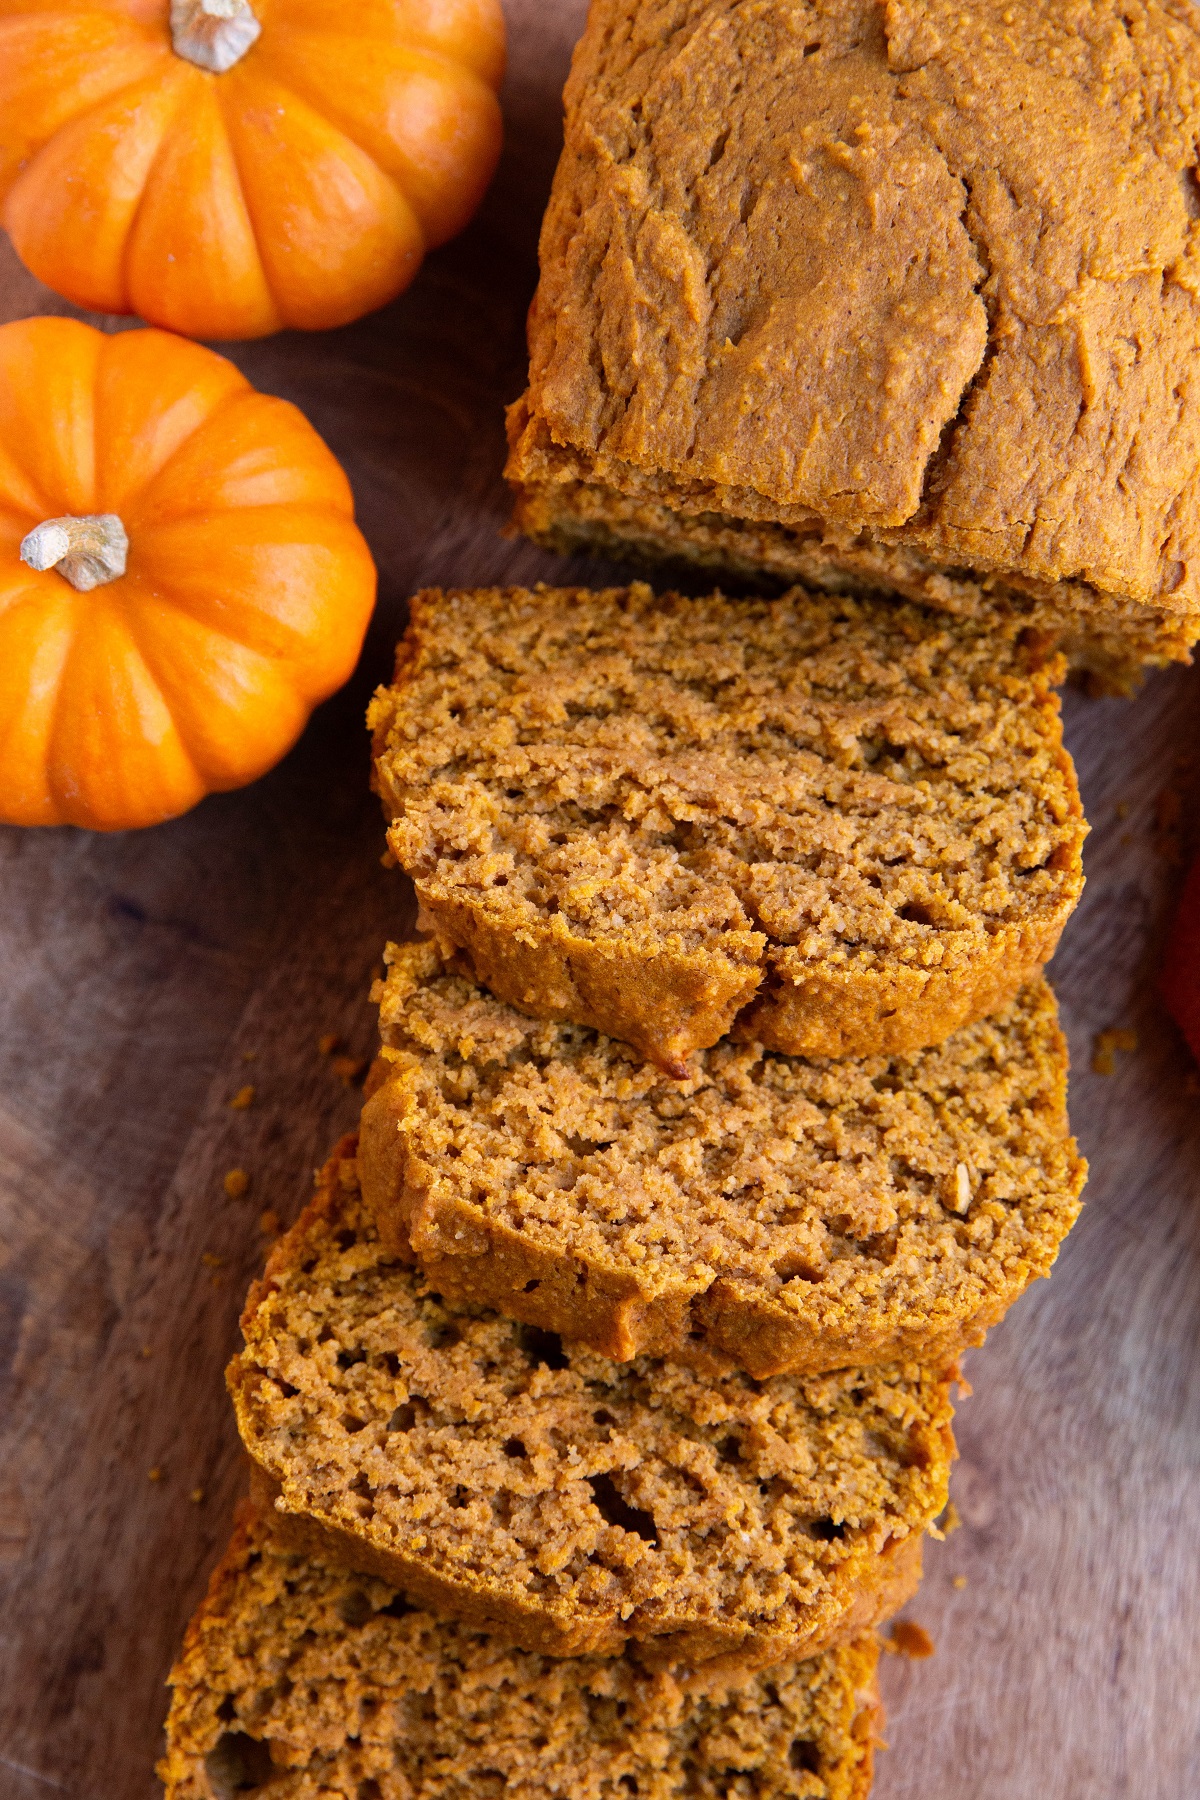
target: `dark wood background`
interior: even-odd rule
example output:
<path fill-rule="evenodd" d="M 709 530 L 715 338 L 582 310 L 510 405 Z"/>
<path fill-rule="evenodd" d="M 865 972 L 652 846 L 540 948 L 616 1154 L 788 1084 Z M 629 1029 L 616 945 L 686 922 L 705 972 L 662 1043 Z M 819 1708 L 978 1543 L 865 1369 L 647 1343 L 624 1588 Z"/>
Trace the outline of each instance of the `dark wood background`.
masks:
<path fill-rule="evenodd" d="M 69 830 L 0 833 L 0 1797 L 25 1800 L 57 1790 L 82 1800 L 142 1800 L 152 1794 L 171 1654 L 224 1540 L 243 1475 L 222 1379 L 245 1286 L 263 1259 L 262 1212 L 294 1217 L 318 1160 L 355 1117 L 358 1100 L 317 1046 L 327 1032 L 364 1057 L 373 1043 L 367 988 L 385 938 L 410 929 L 412 905 L 402 879 L 381 869 L 382 824 L 368 792 L 363 708 L 402 627 L 406 594 L 422 584 L 596 577 L 504 538 L 501 406 L 522 388 L 524 313 L 534 284 L 536 233 L 559 140 L 559 95 L 584 0 L 508 0 L 512 44 L 505 161 L 479 218 L 391 308 L 349 329 L 316 337 L 286 335 L 230 352 L 256 385 L 297 400 L 346 465 L 381 576 L 381 601 L 358 674 L 272 776 L 157 830 L 105 837 Z M 1092 823 L 1086 894 L 1053 968 L 1074 1052 L 1072 1119 L 1094 1167 L 1086 1211 L 1050 1285 L 1042 1284 L 968 1362 L 976 1394 L 963 1405 L 954 1493 L 964 1526 L 928 1556 L 928 1582 L 909 1613 L 933 1632 L 935 1660 L 886 1663 L 891 1751 L 881 1759 L 877 1800 L 1186 1800 L 1200 1788 L 1200 1091 L 1152 986 L 1158 948 L 1192 831 L 1200 769 L 1200 669 L 1153 676 L 1135 702 L 1066 696 L 1067 729 Z M 68 309 L 25 274 L 0 238 L 0 318 Z M 1089 1068 L 1094 1035 L 1112 1026 L 1137 1030 L 1139 1046 L 1105 1078 Z M 227 1200 L 221 1178 L 233 1166 L 253 1173 L 249 1197 Z M 249 1111 L 227 1104 L 246 1082 L 258 1091 Z"/>

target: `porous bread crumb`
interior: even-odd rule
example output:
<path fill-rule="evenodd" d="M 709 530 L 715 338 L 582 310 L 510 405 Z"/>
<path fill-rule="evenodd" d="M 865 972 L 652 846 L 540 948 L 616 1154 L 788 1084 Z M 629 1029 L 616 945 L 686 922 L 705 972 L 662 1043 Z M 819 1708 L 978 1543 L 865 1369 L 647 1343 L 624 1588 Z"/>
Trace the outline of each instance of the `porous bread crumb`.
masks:
<path fill-rule="evenodd" d="M 794 592 L 777 601 L 679 598 L 638 585 L 626 590 L 435 590 L 414 598 L 392 688 L 379 691 L 368 714 L 375 741 L 374 778 L 389 817 L 389 843 L 415 883 L 425 925 L 466 955 L 484 986 L 535 1016 L 569 1019 L 621 1038 L 678 1075 L 690 1051 L 735 1029 L 792 1054 L 841 1055 L 912 1051 L 1001 1006 L 1049 956 L 1081 890 L 1084 820 L 1052 683 L 1062 669 L 997 616 L 965 623 L 884 601 Z"/>
<path fill-rule="evenodd" d="M 173 1693 L 160 1774 L 168 1800 L 214 1800 L 267 1782 L 281 1800 L 326 1800 L 333 1795 L 368 1800 L 532 1800 L 626 1800 L 637 1793 L 661 1800 L 723 1800 L 744 1790 L 763 1800 L 866 1800 L 882 1716 L 876 1687 L 877 1643 L 870 1634 L 817 1658 L 711 1692 L 668 1673 L 652 1674 L 627 1659 L 551 1659 L 522 1651 L 413 1607 L 395 1587 L 373 1577 L 346 1573 L 288 1551 L 266 1521 L 244 1507 L 231 1543 L 190 1626 L 170 1680 Z"/>
<path fill-rule="evenodd" d="M 1001 1013 L 914 1057 L 812 1062 L 729 1041 L 692 1056 L 686 1081 L 674 1082 L 623 1045 L 580 1027 L 535 1022 L 481 990 L 428 943 L 388 947 L 389 977 L 375 989 L 385 1050 L 361 1119 L 360 1166 L 365 1193 L 387 1241 L 403 1256 L 416 1256 L 439 1291 L 581 1339 L 606 1355 L 726 1356 L 758 1375 L 909 1357 L 946 1358 L 982 1336 L 1032 1280 L 1047 1273 L 1077 1213 L 1086 1170 L 1070 1137 L 1066 1109 L 1067 1052 L 1050 990 L 1041 977 Z"/>
<path fill-rule="evenodd" d="M 955 1371 L 908 1363 L 759 1382 L 737 1371 L 715 1375 L 644 1358 L 622 1365 L 479 1308 L 454 1309 L 384 1250 L 358 1191 L 350 1144 L 330 1160 L 315 1200 L 273 1252 L 242 1317 L 246 1345 L 227 1375 L 243 1441 L 296 1542 L 386 1576 L 441 1610 L 502 1631 L 526 1647 L 556 1654 L 615 1653 L 631 1638 L 658 1664 L 718 1660 L 743 1668 L 811 1654 L 895 1611 L 916 1584 L 921 1536 L 945 1504 L 953 1445 L 949 1386 Z"/>
<path fill-rule="evenodd" d="M 1200 631 L 1200 287 L 1194 170 L 1200 123 L 1200 27 L 1174 0 L 847 0 L 594 0 L 565 93 L 564 146 L 540 238 L 540 284 L 529 314 L 530 387 L 510 419 L 518 523 L 559 547 L 640 545 L 741 571 L 778 567 L 792 579 L 869 581 L 953 602 L 981 582 L 1070 641 L 1073 655 L 1108 681 L 1127 679 L 1139 662 L 1184 659 Z"/>

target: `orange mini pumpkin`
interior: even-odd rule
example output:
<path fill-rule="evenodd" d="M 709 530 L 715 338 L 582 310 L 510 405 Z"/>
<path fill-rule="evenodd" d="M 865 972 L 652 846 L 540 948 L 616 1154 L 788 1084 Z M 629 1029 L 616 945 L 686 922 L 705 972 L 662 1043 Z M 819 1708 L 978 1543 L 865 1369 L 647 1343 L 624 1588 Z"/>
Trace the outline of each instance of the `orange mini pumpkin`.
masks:
<path fill-rule="evenodd" d="M 313 706 L 345 682 L 354 667 L 374 601 L 375 567 L 354 519 L 349 483 L 334 456 L 294 406 L 256 392 L 225 357 L 155 329 L 107 335 L 68 319 L 38 318 L 0 326 L 0 820 L 23 825 L 72 823 L 104 830 L 147 825 L 186 811 L 207 792 L 242 786 L 272 766 L 296 740 Z"/>
<path fill-rule="evenodd" d="M 426 249 L 447 240 L 468 221 L 493 174 L 502 135 L 496 90 L 504 67 L 504 32 L 499 0 L 0 0 L 0 193 L 4 224 L 28 269 L 55 290 L 88 309 L 137 313 L 151 322 L 200 338 L 247 338 L 289 326 L 314 329 L 340 325 L 386 302 L 411 282 Z"/>

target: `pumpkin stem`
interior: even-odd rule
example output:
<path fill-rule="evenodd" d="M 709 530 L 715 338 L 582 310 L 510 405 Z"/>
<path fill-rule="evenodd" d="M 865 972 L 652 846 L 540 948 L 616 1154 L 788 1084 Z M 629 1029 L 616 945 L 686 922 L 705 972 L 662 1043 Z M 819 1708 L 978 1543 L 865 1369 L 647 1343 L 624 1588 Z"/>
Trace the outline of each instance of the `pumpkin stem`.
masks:
<path fill-rule="evenodd" d="M 201 68 L 216 74 L 224 73 L 238 62 L 260 36 L 261 26 L 247 0 L 171 0 L 170 25 L 173 47 L 177 54 Z"/>
<path fill-rule="evenodd" d="M 129 542 L 122 520 L 115 514 L 82 516 L 66 516 L 45 521 L 27 535 L 20 545 L 20 559 L 34 570 L 45 571 L 53 568 L 78 591 L 85 592 L 125 575 Z"/>

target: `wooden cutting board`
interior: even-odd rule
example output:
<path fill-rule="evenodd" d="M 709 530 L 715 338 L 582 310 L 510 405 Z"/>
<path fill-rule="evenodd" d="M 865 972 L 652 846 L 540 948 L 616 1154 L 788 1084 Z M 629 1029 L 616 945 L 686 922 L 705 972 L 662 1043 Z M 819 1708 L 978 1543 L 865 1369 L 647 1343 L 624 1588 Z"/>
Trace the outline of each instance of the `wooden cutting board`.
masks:
<path fill-rule="evenodd" d="M 584 0 L 507 0 L 512 40 L 505 161 L 481 214 L 465 236 L 432 258 L 410 294 L 358 326 L 318 337 L 286 335 L 229 352 L 255 384 L 298 402 L 347 466 L 381 575 L 381 601 L 359 673 L 272 776 L 164 828 L 110 838 L 63 830 L 0 835 L 0 1799 L 140 1800 L 154 1794 L 167 1668 L 225 1536 L 244 1475 L 222 1380 L 245 1287 L 263 1260 L 262 1212 L 292 1219 L 327 1148 L 356 1119 L 357 1097 L 317 1045 L 330 1032 L 361 1058 L 373 1044 L 367 987 L 385 940 L 412 928 L 407 884 L 381 869 L 382 825 L 368 790 L 363 708 L 403 625 L 405 596 L 420 584 L 589 579 L 614 572 L 560 561 L 503 538 L 502 407 L 524 384 L 523 316 L 534 285 L 537 229 L 558 145 L 561 89 Z M 1094 1169 L 1085 1213 L 1056 1271 L 967 1362 L 976 1393 L 963 1405 L 955 1491 L 962 1529 L 929 1551 L 925 1589 L 909 1611 L 936 1639 L 934 1661 L 885 1664 L 891 1750 L 881 1758 L 877 1800 L 1190 1800 L 1200 1781 L 1200 1090 L 1152 982 L 1200 775 L 1200 679 L 1176 670 L 1150 679 L 1135 702 L 1066 696 L 1067 729 L 1092 823 L 1086 895 L 1053 968 L 1075 1057 L 1072 1118 Z M 71 310 L 27 276 L 0 239 L 0 318 Z M 1104 1077 L 1089 1068 L 1094 1035 L 1112 1025 L 1135 1029 L 1139 1046 Z M 233 1166 L 252 1172 L 250 1196 L 230 1202 L 221 1178 Z M 248 1111 L 228 1106 L 245 1083 L 257 1091 Z"/>

